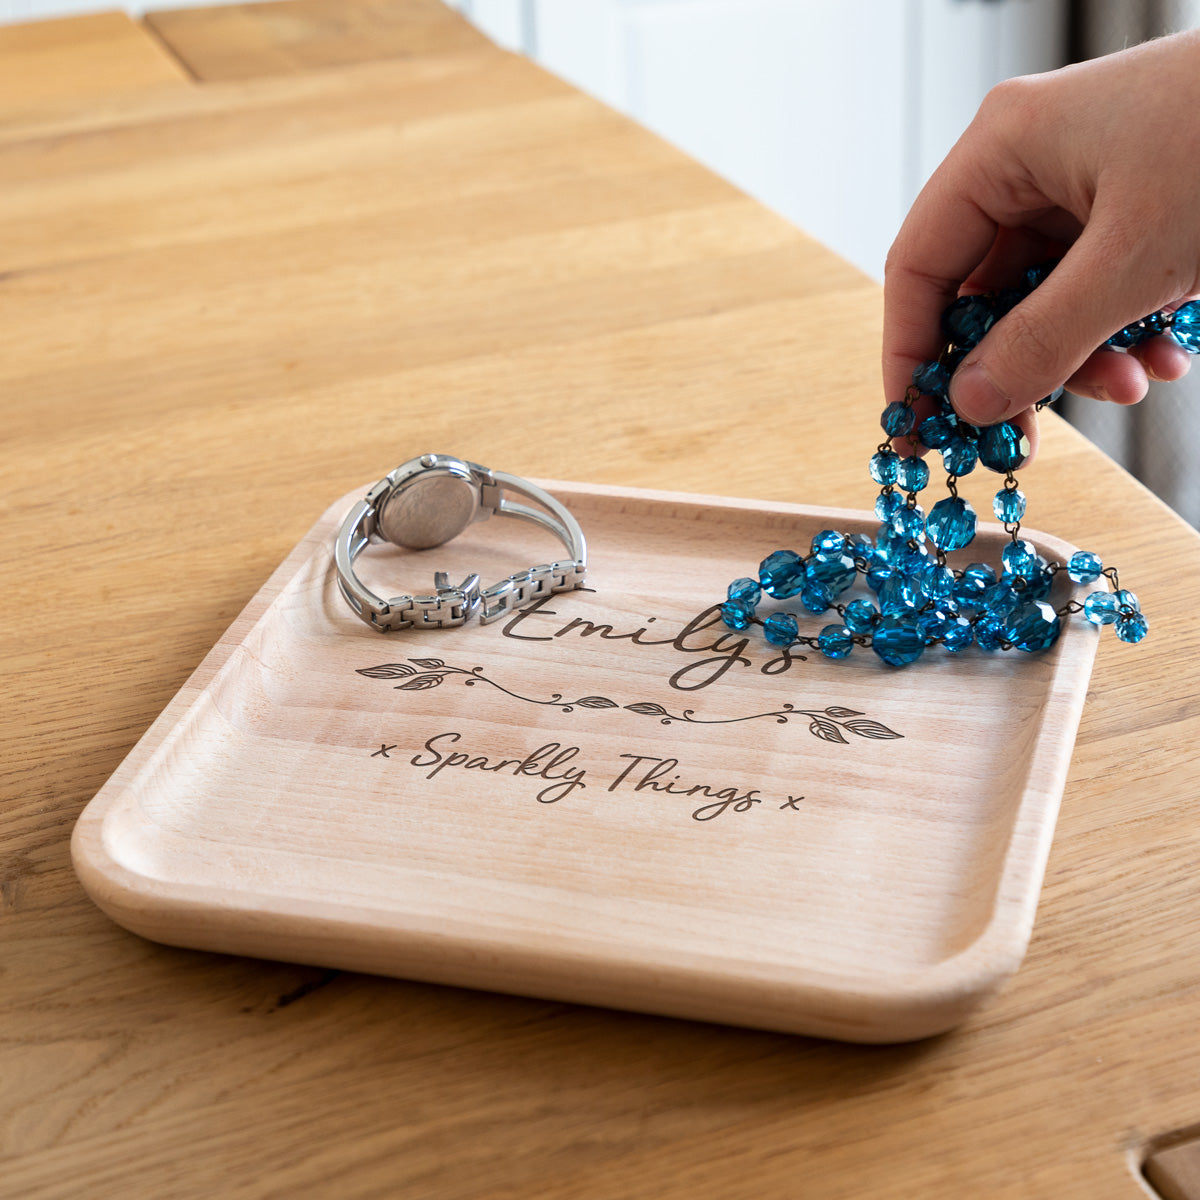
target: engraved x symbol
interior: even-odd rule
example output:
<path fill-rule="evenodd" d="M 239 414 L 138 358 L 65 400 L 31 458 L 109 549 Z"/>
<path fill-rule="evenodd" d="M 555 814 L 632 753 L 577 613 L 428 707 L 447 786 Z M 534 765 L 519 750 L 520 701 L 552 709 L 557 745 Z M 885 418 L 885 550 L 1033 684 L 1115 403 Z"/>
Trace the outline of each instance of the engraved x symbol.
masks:
<path fill-rule="evenodd" d="M 382 744 L 381 745 L 380 749 L 372 753 L 371 757 L 380 756 L 386 758 L 390 758 L 388 751 L 396 748 L 397 743 L 392 745 Z"/>
<path fill-rule="evenodd" d="M 800 812 L 798 802 L 804 799 L 803 795 L 794 797 L 789 795 L 786 802 L 778 807 L 781 809 L 792 809 Z"/>

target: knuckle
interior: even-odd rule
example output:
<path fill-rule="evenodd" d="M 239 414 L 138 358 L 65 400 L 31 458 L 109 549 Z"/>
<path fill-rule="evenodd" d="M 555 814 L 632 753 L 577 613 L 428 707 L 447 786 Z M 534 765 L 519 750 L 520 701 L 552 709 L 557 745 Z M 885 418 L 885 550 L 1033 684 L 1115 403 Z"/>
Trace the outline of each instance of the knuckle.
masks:
<path fill-rule="evenodd" d="M 890 279 L 894 279 L 902 259 L 902 251 L 894 240 L 886 254 L 884 264 L 884 273 L 885 283 Z"/>
<path fill-rule="evenodd" d="M 980 108 L 980 113 L 993 119 L 1002 118 L 1015 121 L 1019 123 L 1034 115 L 1042 108 L 1045 83 L 1042 77 L 1031 75 L 1011 77 L 1001 81 L 989 89 Z"/>
<path fill-rule="evenodd" d="M 1031 129 L 1036 129 L 1045 122 L 1047 109 L 1052 103 L 1047 91 L 1050 86 L 1044 76 L 1016 76 L 997 83 L 986 94 L 975 118 L 979 131 L 991 139 L 999 151 L 1020 155 L 1029 142 Z"/>

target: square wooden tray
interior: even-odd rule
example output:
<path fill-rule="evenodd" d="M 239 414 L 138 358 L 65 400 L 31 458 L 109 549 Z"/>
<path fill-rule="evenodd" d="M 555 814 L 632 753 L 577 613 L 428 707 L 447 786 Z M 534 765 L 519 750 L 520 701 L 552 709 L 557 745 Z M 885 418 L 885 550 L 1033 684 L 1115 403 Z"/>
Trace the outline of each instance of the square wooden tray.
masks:
<path fill-rule="evenodd" d="M 173 944 L 860 1041 L 906 1041 L 952 1028 L 1017 970 L 1026 948 L 1097 639 L 1075 620 L 1049 654 L 930 651 L 910 669 L 891 669 L 860 647 L 845 661 L 782 656 L 754 631 L 744 638 L 702 614 L 773 548 L 806 548 L 816 530 L 874 531 L 869 514 L 550 482 L 579 519 L 589 540 L 588 590 L 558 595 L 492 625 L 379 635 L 356 620 L 336 591 L 331 564 L 332 535 L 359 492 L 333 506 L 278 569 L 83 813 L 72 838 L 75 869 L 95 903 L 130 931 Z M 434 569 L 493 580 L 550 554 L 549 539 L 520 523 L 494 519 L 435 551 L 368 550 L 361 574 L 386 592 L 427 590 Z M 1004 530 L 986 525 L 963 558 L 998 561 Z M 1046 555 L 1062 559 L 1073 549 L 1052 537 L 1028 534 Z"/>

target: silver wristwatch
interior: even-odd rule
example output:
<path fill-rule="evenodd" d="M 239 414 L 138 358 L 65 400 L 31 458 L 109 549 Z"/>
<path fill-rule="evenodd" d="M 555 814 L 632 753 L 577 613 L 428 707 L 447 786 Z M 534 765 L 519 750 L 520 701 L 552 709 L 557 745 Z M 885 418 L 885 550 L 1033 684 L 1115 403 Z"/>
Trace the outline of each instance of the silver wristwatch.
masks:
<path fill-rule="evenodd" d="M 482 623 L 493 621 L 541 596 L 578 588 L 586 572 L 586 545 L 580 526 L 566 508 L 542 489 L 518 477 L 444 454 L 426 454 L 401 464 L 371 488 L 346 516 L 335 543 L 334 559 L 340 591 L 356 615 L 382 633 L 412 628 L 443 628 L 462 625 L 478 612 Z M 453 587 L 444 572 L 434 573 L 435 594 L 397 596 L 385 600 L 364 586 L 355 573 L 354 562 L 368 543 L 382 541 L 410 549 L 427 549 L 449 542 L 471 524 L 495 515 L 512 516 L 541 526 L 560 538 L 571 558 L 533 566 L 481 590 L 477 573 Z M 539 505 L 535 508 L 510 498 L 514 495 Z"/>

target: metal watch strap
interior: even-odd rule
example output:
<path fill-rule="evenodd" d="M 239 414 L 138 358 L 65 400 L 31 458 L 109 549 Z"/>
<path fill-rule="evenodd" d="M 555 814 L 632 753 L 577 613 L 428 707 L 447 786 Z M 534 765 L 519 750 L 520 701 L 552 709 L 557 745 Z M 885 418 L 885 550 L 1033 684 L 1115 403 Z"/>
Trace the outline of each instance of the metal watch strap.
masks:
<path fill-rule="evenodd" d="M 345 518 L 334 547 L 338 587 L 351 610 L 370 626 L 384 633 L 413 628 L 447 628 L 464 624 L 478 612 L 482 623 L 490 622 L 546 594 L 572 590 L 580 585 L 586 573 L 586 546 L 581 529 L 567 509 L 541 489 L 520 478 L 446 456 L 427 455 L 403 465 L 375 484 Z M 360 583 L 353 562 L 371 541 L 386 540 L 379 527 L 379 511 L 392 495 L 399 477 L 410 487 L 421 479 L 422 471 L 456 470 L 459 478 L 468 478 L 476 490 L 477 508 L 470 520 L 485 520 L 494 515 L 509 516 L 540 525 L 558 536 L 573 557 L 536 565 L 481 590 L 479 576 L 473 573 L 458 585 L 451 585 L 445 572 L 436 572 L 434 594 L 412 594 L 383 599 Z M 509 498 L 510 492 L 543 506 L 537 509 Z"/>

